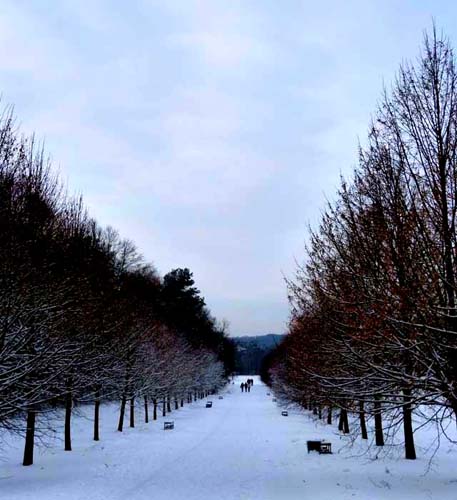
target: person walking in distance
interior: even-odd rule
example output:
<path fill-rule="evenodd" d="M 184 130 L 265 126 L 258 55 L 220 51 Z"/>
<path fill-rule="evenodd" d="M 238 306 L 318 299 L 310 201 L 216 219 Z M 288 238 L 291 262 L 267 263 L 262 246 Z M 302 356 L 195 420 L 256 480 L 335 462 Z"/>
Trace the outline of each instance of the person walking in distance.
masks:
<path fill-rule="evenodd" d="M 244 393 L 245 386 L 246 385 L 242 382 L 240 385 L 242 393 L 243 391 Z"/>

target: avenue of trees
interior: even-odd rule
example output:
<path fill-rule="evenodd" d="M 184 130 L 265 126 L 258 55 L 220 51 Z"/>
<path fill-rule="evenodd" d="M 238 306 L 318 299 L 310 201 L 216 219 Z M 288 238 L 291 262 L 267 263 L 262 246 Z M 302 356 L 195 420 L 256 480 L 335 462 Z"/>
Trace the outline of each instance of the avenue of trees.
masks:
<path fill-rule="evenodd" d="M 393 435 L 402 436 L 406 458 L 415 460 L 414 417 L 420 414 L 427 420 L 436 422 L 440 433 L 446 434 L 446 425 L 455 425 L 457 411 L 457 77 L 455 56 L 448 40 L 434 30 L 424 38 L 422 50 L 416 63 L 403 63 L 391 88 L 384 92 L 371 124 L 366 145 L 360 148 L 358 164 L 350 181 L 342 181 L 336 200 L 328 204 L 317 230 L 311 233 L 304 264 L 298 267 L 295 278 L 288 283 L 292 311 L 289 332 L 282 344 L 265 360 L 262 376 L 284 399 L 310 410 L 329 423 L 336 422 L 343 433 L 355 432 L 381 447 Z"/>
<path fill-rule="evenodd" d="M 34 442 L 44 434 L 52 431 L 57 417 L 64 419 L 64 450 L 71 450 L 71 418 L 75 408 L 80 404 L 93 405 L 94 424 L 93 439 L 99 441 L 100 404 L 105 401 L 120 401 L 118 431 L 123 430 L 128 415 L 130 427 L 135 426 L 135 410 L 140 404 L 146 421 L 180 407 L 219 388 L 233 369 L 234 347 L 221 326 L 211 317 L 188 269 L 176 269 L 161 278 L 152 266 L 144 261 L 132 242 L 125 240 L 112 228 L 103 229 L 87 213 L 81 200 L 68 197 L 45 157 L 32 138 L 24 138 L 18 133 L 12 113 L 7 109 L 0 118 L 0 431 L 17 432 L 25 436 L 24 466 L 33 463 Z"/>

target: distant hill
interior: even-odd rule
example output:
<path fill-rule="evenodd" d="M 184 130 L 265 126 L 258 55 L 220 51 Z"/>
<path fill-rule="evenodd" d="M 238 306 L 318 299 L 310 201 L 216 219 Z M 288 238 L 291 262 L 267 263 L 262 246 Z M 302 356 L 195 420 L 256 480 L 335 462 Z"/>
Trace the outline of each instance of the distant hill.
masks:
<path fill-rule="evenodd" d="M 246 336 L 234 337 L 233 339 L 237 344 L 242 345 L 248 345 L 255 344 L 262 348 L 273 348 L 280 343 L 284 335 L 276 334 L 264 334 L 266 335 L 254 336 Z"/>
<path fill-rule="evenodd" d="M 265 334 L 267 335 L 253 336 L 246 336 L 234 337 L 233 340 L 236 344 L 237 350 L 235 357 L 235 364 L 236 370 L 240 375 L 259 374 L 261 363 L 264 356 L 280 343 L 284 336 L 285 335 L 273 334 Z"/>

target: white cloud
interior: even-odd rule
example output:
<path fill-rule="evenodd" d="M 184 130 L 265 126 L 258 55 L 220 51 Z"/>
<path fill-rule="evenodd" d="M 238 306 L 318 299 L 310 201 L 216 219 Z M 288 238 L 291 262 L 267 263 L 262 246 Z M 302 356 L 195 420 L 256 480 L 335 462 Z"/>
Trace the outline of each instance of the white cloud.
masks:
<path fill-rule="evenodd" d="M 239 68 L 243 65 L 263 63 L 268 63 L 270 54 L 269 47 L 265 44 L 260 43 L 252 37 L 234 33 L 222 33 L 218 31 L 210 31 L 208 32 L 197 32 L 175 35 L 170 38 L 170 44 L 191 51 L 195 51 L 201 59 L 201 62 L 210 68 L 228 71 Z"/>

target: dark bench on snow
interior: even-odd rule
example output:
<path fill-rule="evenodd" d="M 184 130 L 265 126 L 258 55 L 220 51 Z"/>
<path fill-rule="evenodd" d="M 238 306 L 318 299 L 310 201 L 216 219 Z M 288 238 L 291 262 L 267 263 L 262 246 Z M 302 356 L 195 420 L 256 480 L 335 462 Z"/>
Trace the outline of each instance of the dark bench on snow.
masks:
<path fill-rule="evenodd" d="M 276 398 L 272 398 L 272 402 L 276 402 L 278 400 Z"/>
<path fill-rule="evenodd" d="M 221 400 L 223 399 L 223 396 L 219 396 L 218 399 Z"/>
<path fill-rule="evenodd" d="M 308 453 L 311 451 L 318 451 L 320 455 L 321 454 L 330 454 L 332 453 L 331 448 L 331 443 L 322 441 L 310 440 L 311 441 L 307 441 L 307 449 Z"/>
<path fill-rule="evenodd" d="M 170 430 L 174 429 L 174 421 L 165 421 L 164 424 L 164 430 Z"/>
<path fill-rule="evenodd" d="M 211 408 L 212 406 L 212 402 L 210 401 L 209 400 L 206 404 L 206 408 Z"/>
<path fill-rule="evenodd" d="M 332 453 L 331 448 L 331 443 L 329 442 L 321 442 L 321 449 L 319 453 L 322 454 L 330 454 Z"/>
<path fill-rule="evenodd" d="M 266 395 L 269 396 L 270 396 L 270 392 L 267 392 Z"/>
<path fill-rule="evenodd" d="M 282 411 L 281 415 L 284 416 L 286 416 L 287 418 L 288 414 L 288 411 Z"/>

